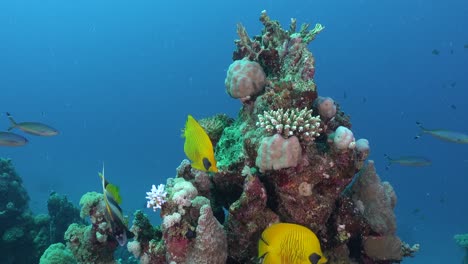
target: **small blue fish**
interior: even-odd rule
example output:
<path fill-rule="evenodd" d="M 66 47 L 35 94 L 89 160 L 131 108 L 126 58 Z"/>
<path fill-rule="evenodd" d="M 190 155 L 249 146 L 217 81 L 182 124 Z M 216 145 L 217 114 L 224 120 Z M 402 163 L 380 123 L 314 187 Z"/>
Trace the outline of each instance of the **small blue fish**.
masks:
<path fill-rule="evenodd" d="M 23 132 L 38 136 L 53 136 L 58 135 L 59 131 L 45 124 L 44 124 L 37 122 L 23 122 L 17 123 L 13 118 L 11 114 L 7 112 L 6 114 L 10 121 L 12 127 L 8 128 L 8 131 L 14 130 L 12 129 L 17 128 L 23 131 Z"/>
<path fill-rule="evenodd" d="M 6 146 L 13 147 L 22 146 L 28 143 L 28 140 L 22 136 L 14 133 L 8 132 L 0 132 L 0 146 Z"/>
<path fill-rule="evenodd" d="M 404 166 L 417 167 L 428 166 L 432 164 L 432 162 L 428 159 L 424 157 L 414 156 L 403 156 L 396 158 L 392 158 L 385 154 L 384 155 L 388 161 L 389 162 L 387 166 L 386 167 L 386 171 L 393 164 L 398 164 Z"/>
<path fill-rule="evenodd" d="M 422 126 L 423 125 L 419 122 L 415 122 L 419 127 L 421 129 L 421 133 L 414 137 L 416 139 L 420 138 L 422 134 L 428 134 L 436 138 L 449 142 L 461 144 L 468 144 L 468 134 L 463 133 L 454 131 L 439 129 L 428 129 Z"/>

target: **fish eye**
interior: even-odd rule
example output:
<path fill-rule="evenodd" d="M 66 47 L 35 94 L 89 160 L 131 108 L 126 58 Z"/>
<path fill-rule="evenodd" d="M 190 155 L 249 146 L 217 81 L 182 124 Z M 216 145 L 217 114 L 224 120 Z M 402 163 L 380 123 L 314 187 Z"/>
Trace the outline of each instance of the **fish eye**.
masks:
<path fill-rule="evenodd" d="M 321 259 L 321 256 L 316 253 L 312 253 L 309 257 L 309 259 L 310 263 L 314 264 L 318 264 L 320 259 Z"/>
<path fill-rule="evenodd" d="M 212 165 L 210 161 L 205 157 L 204 159 L 203 157 L 203 164 L 205 169 L 208 170 L 209 170 L 209 169 L 211 166 Z"/>

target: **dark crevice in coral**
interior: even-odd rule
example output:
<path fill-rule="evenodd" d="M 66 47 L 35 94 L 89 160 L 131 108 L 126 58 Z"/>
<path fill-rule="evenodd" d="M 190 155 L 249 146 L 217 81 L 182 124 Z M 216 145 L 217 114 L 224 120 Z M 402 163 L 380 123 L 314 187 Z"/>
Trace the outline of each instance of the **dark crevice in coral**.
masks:
<path fill-rule="evenodd" d="M 352 259 L 361 259 L 361 252 L 362 238 L 359 236 L 355 236 L 351 238 L 350 238 L 347 244 L 350 253 L 349 256 Z"/>

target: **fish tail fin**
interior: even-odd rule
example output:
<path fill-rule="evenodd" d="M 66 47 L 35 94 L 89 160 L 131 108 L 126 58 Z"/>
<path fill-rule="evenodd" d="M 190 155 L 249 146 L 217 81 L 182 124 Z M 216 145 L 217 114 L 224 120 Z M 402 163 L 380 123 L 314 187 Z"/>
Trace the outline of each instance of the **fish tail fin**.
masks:
<path fill-rule="evenodd" d="M 427 132 L 428 130 L 424 127 L 423 126 L 421 122 L 417 121 L 416 124 L 421 130 L 420 133 L 415 136 L 414 139 L 419 139 L 422 135 L 422 134 Z"/>
<path fill-rule="evenodd" d="M 417 121 L 416 124 L 421 130 L 423 132 L 425 132 L 429 130 L 425 128 L 421 122 Z"/>
<path fill-rule="evenodd" d="M 385 166 L 385 170 L 388 170 L 392 163 L 391 160 L 392 162 L 392 158 L 386 154 L 384 154 L 384 157 L 388 160 L 388 164 Z"/>
<path fill-rule="evenodd" d="M 8 131 L 10 131 L 16 127 L 17 125 L 16 121 L 13 119 L 12 115 L 8 112 L 6 112 L 6 114 L 11 124 L 11 125 L 8 129 Z"/>

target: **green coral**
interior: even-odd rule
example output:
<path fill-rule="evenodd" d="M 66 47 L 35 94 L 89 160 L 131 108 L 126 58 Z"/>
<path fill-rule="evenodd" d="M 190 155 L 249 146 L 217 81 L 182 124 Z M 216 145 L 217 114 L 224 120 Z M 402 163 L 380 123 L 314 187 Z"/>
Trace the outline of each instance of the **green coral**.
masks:
<path fill-rule="evenodd" d="M 459 246 L 464 248 L 468 248 L 468 233 L 466 234 L 456 234 L 454 237 L 454 238 L 456 242 Z"/>
<path fill-rule="evenodd" d="M 146 214 L 144 214 L 141 210 L 137 210 L 134 214 L 133 224 L 132 229 L 132 231 L 136 233 L 135 235 L 137 235 L 137 239 L 139 242 L 143 241 L 147 242 L 155 238 L 161 239 L 162 235 L 162 233 L 159 227 L 153 227 L 151 224 L 149 219 Z"/>
<path fill-rule="evenodd" d="M 90 215 L 90 212 L 92 208 L 96 206 L 102 201 L 103 197 L 104 196 L 100 193 L 94 192 L 88 192 L 82 196 L 80 200 L 79 204 L 81 208 L 80 217 L 84 219 L 85 218 Z"/>
<path fill-rule="evenodd" d="M 5 217 L 0 218 L 0 225 L 4 227 L 6 223 L 5 219 L 9 217 L 15 217 L 19 215 L 24 211 L 28 210 L 28 203 L 30 199 L 23 185 L 22 178 L 17 174 L 15 170 L 12 162 L 10 159 L 6 159 L 0 158 L 0 215 L 5 216 Z"/>
<path fill-rule="evenodd" d="M 239 122 L 236 121 L 232 126 L 225 128 L 223 133 L 215 149 L 215 155 L 217 162 L 218 168 L 223 170 L 233 164 L 243 162 L 245 157 L 244 152 L 244 146 L 243 142 L 244 136 L 242 131 L 246 124 L 239 121 Z"/>
<path fill-rule="evenodd" d="M 455 240 L 457 244 L 461 247 L 465 249 L 465 254 L 464 258 L 462 262 L 464 264 L 468 264 L 468 233 L 466 234 L 456 234 L 454 237 Z"/>
<path fill-rule="evenodd" d="M 47 203 L 48 210 L 50 217 L 51 224 L 50 225 L 50 239 L 51 243 L 64 242 L 63 238 L 66 230 L 71 223 L 83 223 L 83 220 L 80 219 L 80 211 L 69 201 L 65 195 L 61 195 L 53 191 L 49 196 Z"/>
<path fill-rule="evenodd" d="M 60 243 L 56 243 L 49 246 L 40 259 L 40 264 L 75 264 L 77 263 L 73 256 L 72 252 L 68 249 L 66 248 L 64 244 Z"/>
<path fill-rule="evenodd" d="M 81 263 L 86 263 L 91 260 L 95 260 L 100 256 L 92 256 L 98 252 L 93 252 L 93 246 L 91 243 L 91 226 L 87 226 L 80 224 L 72 223 L 68 228 L 64 236 L 67 242 L 67 246 L 73 254 L 76 260 Z"/>
<path fill-rule="evenodd" d="M 199 120 L 199 123 L 204 129 L 213 143 L 214 144 L 216 144 L 219 140 L 225 128 L 229 126 L 233 123 L 233 119 L 228 116 L 225 114 L 218 114 L 216 115 L 211 117 L 205 118 Z"/>
<path fill-rule="evenodd" d="M 4 243 L 13 243 L 22 239 L 24 235 L 24 231 L 19 227 L 13 227 L 8 229 L 3 233 L 2 239 Z"/>

